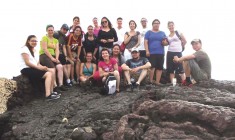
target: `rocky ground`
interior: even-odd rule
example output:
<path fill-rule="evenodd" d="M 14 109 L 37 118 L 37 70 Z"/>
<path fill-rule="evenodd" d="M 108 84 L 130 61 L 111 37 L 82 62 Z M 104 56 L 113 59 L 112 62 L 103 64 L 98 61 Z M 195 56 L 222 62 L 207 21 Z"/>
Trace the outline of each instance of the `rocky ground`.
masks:
<path fill-rule="evenodd" d="M 139 92 L 129 93 L 122 91 L 118 96 L 104 96 L 99 94 L 97 88 L 93 88 L 82 89 L 75 86 L 71 88 L 67 92 L 63 93 L 59 100 L 51 101 L 46 101 L 42 98 L 34 98 L 27 103 L 18 103 L 16 107 L 12 107 L 0 116 L 0 136 L 1 140 L 14 140 L 16 139 L 23 140 L 100 140 L 160 140 L 164 139 L 171 140 L 181 139 L 194 140 L 230 140 L 235 139 L 235 82 L 227 81 L 218 81 L 213 80 L 206 82 L 195 85 L 191 88 L 178 86 L 174 87 L 170 86 L 156 88 L 142 87 Z"/>

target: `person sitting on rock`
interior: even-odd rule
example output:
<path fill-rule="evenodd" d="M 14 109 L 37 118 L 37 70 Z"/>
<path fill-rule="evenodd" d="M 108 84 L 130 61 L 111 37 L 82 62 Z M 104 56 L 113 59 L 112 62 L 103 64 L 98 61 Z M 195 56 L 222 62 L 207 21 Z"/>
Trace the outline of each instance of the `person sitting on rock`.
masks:
<path fill-rule="evenodd" d="M 29 36 L 28 37 L 25 46 L 22 47 L 21 50 L 20 66 L 22 74 L 27 76 L 31 82 L 36 81 L 40 81 L 41 79 L 45 79 L 45 90 L 46 94 L 45 95 L 47 100 L 51 100 L 60 98 L 60 95 L 57 94 L 59 93 L 53 92 L 54 78 L 54 73 L 48 67 L 40 65 L 39 60 L 38 62 L 39 57 L 36 52 L 34 48 L 36 47 L 37 43 L 37 39 L 35 35 L 31 35 Z"/>
<path fill-rule="evenodd" d="M 131 51 L 132 59 L 127 60 L 122 66 L 122 68 L 124 72 L 124 74 L 128 83 L 127 91 L 131 91 L 133 90 L 133 86 L 131 81 L 132 77 L 136 82 L 135 83 L 138 91 L 140 85 L 143 81 L 147 75 L 148 70 L 151 66 L 151 65 L 148 59 L 143 57 L 140 57 L 140 54 L 138 48 L 133 48 Z"/>
<path fill-rule="evenodd" d="M 120 49 L 120 45 L 118 44 L 114 44 L 112 50 L 112 58 L 116 59 L 116 60 L 118 64 L 118 69 L 120 76 L 122 74 L 122 70 L 121 65 L 125 63 L 125 57 L 124 59 L 123 55 L 121 55 Z"/>
<path fill-rule="evenodd" d="M 176 55 L 174 58 L 174 62 L 179 63 L 183 63 L 183 65 L 185 72 L 186 76 L 186 80 L 184 81 L 183 81 L 182 85 L 188 86 L 192 86 L 192 84 L 190 76 L 192 76 L 195 81 L 197 82 L 205 80 L 209 80 L 211 77 L 211 63 L 210 59 L 208 55 L 202 48 L 202 43 L 200 39 L 195 39 L 193 40 L 192 40 L 191 44 L 193 48 L 196 52 L 193 54 L 184 56 L 180 58 L 179 59 Z"/>
<path fill-rule="evenodd" d="M 96 72 L 96 68 L 97 68 L 96 64 L 92 63 L 93 56 L 91 52 L 87 52 L 86 54 L 86 58 L 84 63 L 81 63 L 80 70 L 80 79 L 81 85 L 89 83 L 91 83 L 91 81 L 93 78 L 94 73 Z"/>

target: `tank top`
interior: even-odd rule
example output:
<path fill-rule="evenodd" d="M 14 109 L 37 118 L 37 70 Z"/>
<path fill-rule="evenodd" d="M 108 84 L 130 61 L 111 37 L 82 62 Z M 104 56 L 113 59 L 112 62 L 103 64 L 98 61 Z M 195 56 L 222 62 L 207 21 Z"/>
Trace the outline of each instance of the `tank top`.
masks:
<path fill-rule="evenodd" d="M 83 68 L 83 74 L 86 76 L 91 76 L 93 73 L 93 63 L 91 63 L 91 67 L 89 69 L 86 65 L 86 63 L 84 63 Z"/>

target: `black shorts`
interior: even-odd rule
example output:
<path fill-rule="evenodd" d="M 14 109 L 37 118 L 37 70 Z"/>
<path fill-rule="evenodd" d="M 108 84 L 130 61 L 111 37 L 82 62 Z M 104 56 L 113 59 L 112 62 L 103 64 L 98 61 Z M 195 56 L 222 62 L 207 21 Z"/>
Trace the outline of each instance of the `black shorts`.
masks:
<path fill-rule="evenodd" d="M 27 76 L 28 77 L 30 81 L 41 80 L 45 74 L 46 72 L 47 71 L 42 71 L 37 69 L 31 68 L 25 68 L 21 70 L 21 72 L 22 74 Z"/>
<path fill-rule="evenodd" d="M 167 55 L 167 61 L 166 59 L 167 63 L 167 72 L 169 73 L 173 73 L 175 72 L 176 74 L 180 74 L 184 73 L 184 71 L 182 63 L 174 63 L 173 58 L 174 60 L 174 56 L 178 56 L 179 58 L 182 57 L 182 52 L 169 52 L 168 50 Z"/>
<path fill-rule="evenodd" d="M 59 56 L 59 60 L 62 65 L 70 64 L 70 62 L 65 60 L 67 59 L 66 58 L 64 54 L 60 54 Z"/>
<path fill-rule="evenodd" d="M 41 54 L 40 57 L 40 64 L 49 68 L 55 68 L 56 65 L 61 63 L 55 63 L 45 54 Z"/>
<path fill-rule="evenodd" d="M 149 60 L 151 64 L 151 68 L 154 68 L 158 70 L 163 70 L 164 58 L 164 54 L 150 54 L 150 56 Z"/>

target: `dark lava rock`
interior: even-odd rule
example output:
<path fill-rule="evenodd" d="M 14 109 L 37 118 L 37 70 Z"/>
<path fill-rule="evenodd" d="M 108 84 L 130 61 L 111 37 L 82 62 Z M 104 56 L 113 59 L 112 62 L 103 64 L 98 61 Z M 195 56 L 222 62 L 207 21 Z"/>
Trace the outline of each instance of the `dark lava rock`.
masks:
<path fill-rule="evenodd" d="M 170 86 L 149 89 L 142 86 L 140 91 L 135 93 L 121 92 L 120 95 L 110 96 L 104 96 L 99 94 L 99 89 L 95 88 L 85 90 L 76 86 L 71 87 L 69 90 L 63 93 L 60 99 L 53 101 L 46 101 L 42 98 L 32 98 L 30 102 L 15 107 L 1 115 L 0 116 L 0 136 L 1 140 L 16 139 L 22 139 L 46 140 L 48 139 L 71 140 L 152 140 L 171 139 L 210 140 L 231 140 L 235 138 L 235 89 L 235 82 L 231 81 L 221 81 L 211 80 L 206 82 L 202 82 L 193 86 L 192 88 L 179 86 L 174 87 Z"/>

